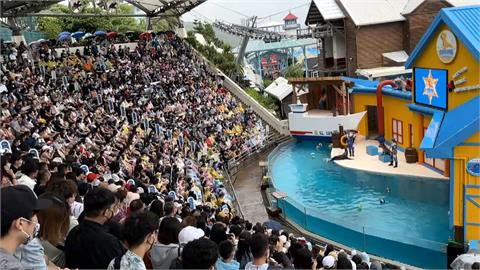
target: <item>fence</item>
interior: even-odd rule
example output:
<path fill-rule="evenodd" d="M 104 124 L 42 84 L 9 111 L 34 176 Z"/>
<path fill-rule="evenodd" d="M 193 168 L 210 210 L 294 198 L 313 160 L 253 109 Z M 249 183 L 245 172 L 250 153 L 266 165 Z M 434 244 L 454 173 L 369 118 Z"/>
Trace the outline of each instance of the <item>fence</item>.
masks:
<path fill-rule="evenodd" d="M 224 185 L 227 191 L 232 197 L 232 203 L 234 208 L 235 208 L 237 215 L 239 215 L 242 219 L 244 218 L 244 214 L 241 206 L 239 202 L 238 203 L 238 198 L 234 188 L 233 185 L 233 181 L 232 183 L 231 177 L 227 169 L 225 168 L 223 169 L 224 181 Z"/>
<path fill-rule="evenodd" d="M 239 156 L 230 160 L 227 165 L 227 169 L 231 175 L 235 175 L 238 173 L 239 169 L 244 167 L 248 165 L 252 162 L 255 161 L 258 156 L 262 154 L 263 151 L 270 149 L 276 146 L 280 143 L 286 140 L 290 140 L 290 137 L 275 133 L 268 136 L 263 143 L 259 144 L 252 148 L 248 151 L 243 153 Z"/>
<path fill-rule="evenodd" d="M 26 44 L 41 39 L 45 39 L 45 35 L 43 33 L 35 31 L 23 31 L 22 33 L 25 39 Z M 0 39 L 2 39 L 5 41 L 11 41 L 12 39 L 12 31 L 9 29 L 4 27 L 0 27 Z"/>

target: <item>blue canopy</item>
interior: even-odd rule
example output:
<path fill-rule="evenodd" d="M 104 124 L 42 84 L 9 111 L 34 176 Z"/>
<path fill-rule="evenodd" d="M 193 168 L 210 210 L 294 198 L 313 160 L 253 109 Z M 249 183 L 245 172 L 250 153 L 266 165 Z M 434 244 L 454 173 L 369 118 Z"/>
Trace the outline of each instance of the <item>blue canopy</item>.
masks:
<path fill-rule="evenodd" d="M 58 37 L 58 40 L 61 41 L 71 40 L 71 36 L 69 35 L 65 35 L 67 34 L 63 35 L 62 35 Z"/>
<path fill-rule="evenodd" d="M 108 34 L 104 31 L 96 31 L 94 34 L 94 36 L 105 36 Z"/>
<path fill-rule="evenodd" d="M 79 32 L 81 31 L 77 32 L 76 32 L 71 35 L 73 38 L 78 39 L 82 38 L 85 34 L 85 32 Z"/>
<path fill-rule="evenodd" d="M 453 148 L 467 139 L 479 130 L 480 122 L 480 108 L 478 105 L 480 102 L 480 95 L 464 103 L 445 113 L 435 113 L 420 146 L 420 149 L 425 150 L 427 157 L 444 158 L 452 158 L 453 154 Z"/>
<path fill-rule="evenodd" d="M 64 32 L 62 32 L 58 34 L 58 38 L 60 38 L 60 36 L 67 35 L 69 35 L 70 37 L 71 33 L 66 31 Z"/>

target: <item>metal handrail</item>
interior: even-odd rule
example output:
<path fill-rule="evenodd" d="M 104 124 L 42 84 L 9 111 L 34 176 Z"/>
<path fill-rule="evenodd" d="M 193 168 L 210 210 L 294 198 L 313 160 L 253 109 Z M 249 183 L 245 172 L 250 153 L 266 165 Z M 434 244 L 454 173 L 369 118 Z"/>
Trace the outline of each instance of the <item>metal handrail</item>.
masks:
<path fill-rule="evenodd" d="M 236 211 L 241 217 L 243 219 L 244 219 L 244 215 L 243 210 L 238 200 L 238 198 L 234 186 L 233 188 L 233 183 L 231 179 L 231 177 L 227 169 L 225 168 L 223 168 L 223 172 L 225 181 L 224 182 L 226 183 L 225 187 L 228 191 L 230 195 L 231 193 L 233 197 L 232 204 L 234 204 Z"/>
<path fill-rule="evenodd" d="M 230 160 L 227 165 L 228 170 L 231 175 L 234 175 L 238 173 L 238 169 L 244 167 L 252 160 L 254 156 L 258 155 L 265 150 L 275 146 L 280 142 L 281 142 L 285 139 L 289 139 L 290 137 L 283 136 L 280 134 L 275 134 L 270 136 L 266 143 L 257 146 L 253 148 L 239 156 L 235 158 Z"/>

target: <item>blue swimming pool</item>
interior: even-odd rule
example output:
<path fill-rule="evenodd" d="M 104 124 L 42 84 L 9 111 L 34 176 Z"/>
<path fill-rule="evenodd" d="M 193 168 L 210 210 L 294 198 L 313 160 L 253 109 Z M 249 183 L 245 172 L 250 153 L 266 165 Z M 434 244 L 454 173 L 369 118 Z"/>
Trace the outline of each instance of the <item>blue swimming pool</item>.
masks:
<path fill-rule="evenodd" d="M 314 142 L 301 142 L 295 141 L 278 147 L 269 157 L 270 171 L 274 185 L 277 190 L 286 192 L 289 197 L 278 202 L 278 206 L 282 209 L 287 217 L 310 231 L 335 241 L 379 256 L 425 268 L 446 268 L 446 256 L 445 247 L 451 233 L 448 226 L 449 214 L 449 181 L 404 177 L 386 176 L 347 169 L 328 161 L 331 150 L 325 147 L 317 151 Z M 379 203 L 381 199 L 385 200 L 384 204 Z"/>

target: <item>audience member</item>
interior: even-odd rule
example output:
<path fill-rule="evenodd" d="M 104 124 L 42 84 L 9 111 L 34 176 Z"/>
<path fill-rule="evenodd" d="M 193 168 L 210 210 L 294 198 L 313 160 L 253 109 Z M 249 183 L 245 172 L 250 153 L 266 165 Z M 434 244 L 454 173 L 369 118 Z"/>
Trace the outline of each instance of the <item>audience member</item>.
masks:
<path fill-rule="evenodd" d="M 83 221 L 69 233 L 65 243 L 66 266 L 70 268 L 105 269 L 113 258 L 121 256 L 125 253 L 126 249 L 120 241 L 116 237 L 109 233 L 105 224 L 112 219 L 115 214 L 113 207 L 115 203 L 115 196 L 111 191 L 101 188 L 96 188 L 86 194 L 84 200 L 84 211 L 85 217 Z"/>
<path fill-rule="evenodd" d="M 123 233 L 125 241 L 128 247 L 128 249 L 124 255 L 113 259 L 109 264 L 108 269 L 133 270 L 146 270 L 146 267 L 144 263 L 143 258 L 148 251 L 152 248 L 157 239 L 158 229 L 158 216 L 148 211 L 138 211 L 131 214 L 125 221 L 123 229 Z"/>

